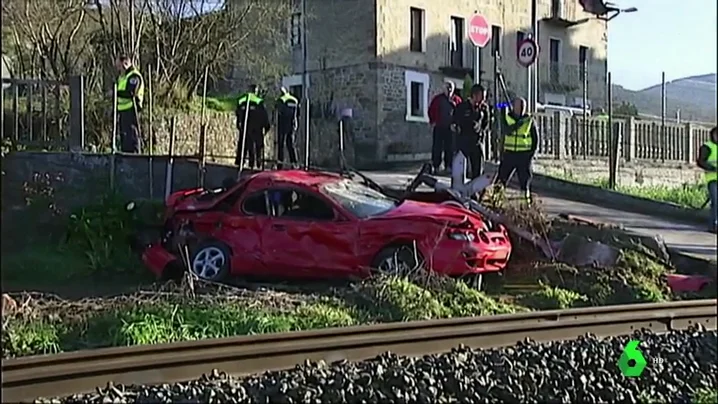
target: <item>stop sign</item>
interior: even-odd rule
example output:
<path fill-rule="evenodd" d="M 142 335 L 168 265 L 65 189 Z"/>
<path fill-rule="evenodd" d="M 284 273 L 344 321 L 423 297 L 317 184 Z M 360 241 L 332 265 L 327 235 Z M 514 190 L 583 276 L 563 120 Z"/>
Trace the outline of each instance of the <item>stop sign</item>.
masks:
<path fill-rule="evenodd" d="M 485 47 L 488 43 L 491 38 L 491 31 L 488 23 L 486 19 L 483 15 L 479 14 L 475 14 L 470 20 L 469 25 L 469 38 L 474 45 L 478 47 Z"/>

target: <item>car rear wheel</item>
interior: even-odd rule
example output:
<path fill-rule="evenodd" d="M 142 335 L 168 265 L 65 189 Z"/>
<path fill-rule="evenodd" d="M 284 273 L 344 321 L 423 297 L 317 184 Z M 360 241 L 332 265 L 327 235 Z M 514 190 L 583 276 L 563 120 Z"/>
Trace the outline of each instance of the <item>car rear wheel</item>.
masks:
<path fill-rule="evenodd" d="M 207 242 L 199 245 L 192 256 L 190 264 L 190 269 L 193 274 L 202 279 L 213 281 L 222 281 L 228 276 L 230 268 L 230 256 L 229 249 L 221 243 L 215 242 Z"/>
<path fill-rule="evenodd" d="M 422 261 L 419 252 L 411 245 L 405 244 L 403 245 L 391 246 L 384 249 L 378 254 L 374 260 L 372 267 L 380 273 L 395 276 L 404 276 L 418 270 Z"/>

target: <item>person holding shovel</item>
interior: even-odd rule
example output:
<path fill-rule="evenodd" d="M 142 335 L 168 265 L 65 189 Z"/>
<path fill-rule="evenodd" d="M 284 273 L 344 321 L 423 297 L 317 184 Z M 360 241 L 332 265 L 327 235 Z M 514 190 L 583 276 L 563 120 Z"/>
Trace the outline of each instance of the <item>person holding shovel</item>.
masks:
<path fill-rule="evenodd" d="M 708 230 L 713 233 L 718 233 L 718 127 L 713 127 L 710 132 L 710 138 L 700 147 L 698 157 L 696 162 L 699 167 L 704 170 L 704 178 L 709 196 L 711 216 L 710 222 Z"/>
<path fill-rule="evenodd" d="M 254 85 L 250 85 L 247 93 L 243 94 L 238 100 L 236 111 L 236 126 L 239 132 L 239 136 L 235 164 L 239 166 L 241 172 L 244 161 L 244 153 L 248 154 L 248 162 L 249 168 L 261 169 L 263 165 L 264 149 L 264 135 L 270 128 L 270 122 L 264 101 L 258 94 L 258 86 Z"/>

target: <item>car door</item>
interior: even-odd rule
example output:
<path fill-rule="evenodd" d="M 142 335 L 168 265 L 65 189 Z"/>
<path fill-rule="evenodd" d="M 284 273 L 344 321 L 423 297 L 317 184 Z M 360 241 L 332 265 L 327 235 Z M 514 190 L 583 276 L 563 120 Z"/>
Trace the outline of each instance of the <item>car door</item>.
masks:
<path fill-rule="evenodd" d="M 266 274 L 268 270 L 261 258 L 261 239 L 263 230 L 270 218 L 266 207 L 264 195 L 262 192 L 249 194 L 235 202 L 226 211 L 219 222 L 214 236 L 228 245 L 232 251 L 232 274 L 237 275 L 261 275 Z"/>
<path fill-rule="evenodd" d="M 356 234 L 356 227 L 352 222 L 340 220 L 331 205 L 319 195 L 308 190 L 296 188 L 275 188 L 268 191 L 268 195 L 275 207 L 270 223 L 266 228 L 262 240 L 265 265 L 281 271 L 284 276 L 308 278 L 340 276 L 353 270 L 354 263 L 352 234 Z"/>

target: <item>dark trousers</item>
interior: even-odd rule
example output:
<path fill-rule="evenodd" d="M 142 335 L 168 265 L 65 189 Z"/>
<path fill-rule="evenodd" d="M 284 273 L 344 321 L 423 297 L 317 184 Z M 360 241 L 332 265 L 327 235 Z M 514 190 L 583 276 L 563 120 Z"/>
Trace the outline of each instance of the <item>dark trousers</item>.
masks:
<path fill-rule="evenodd" d="M 432 164 L 435 170 L 438 170 L 441 164 L 443 158 L 444 167 L 447 171 L 451 168 L 451 164 L 453 157 L 453 133 L 450 128 L 436 126 L 433 128 L 432 149 Z"/>
<path fill-rule="evenodd" d="M 523 152 L 514 152 L 504 151 L 498 170 L 497 182 L 505 186 L 507 184 L 514 172 L 517 174 L 521 191 L 522 190 L 528 195 L 530 183 L 532 176 L 531 169 L 531 165 L 533 157 L 533 153 L 529 151 Z"/>
<path fill-rule="evenodd" d="M 262 132 L 252 131 L 247 131 L 245 142 L 245 155 L 248 159 L 248 168 L 262 168 L 264 157 L 264 140 Z M 239 140 L 236 155 L 235 164 L 240 165 L 242 145 L 242 131 L 239 132 Z"/>
<path fill-rule="evenodd" d="M 284 150 L 286 146 L 288 154 L 289 160 L 291 164 L 297 164 L 297 153 L 295 143 L 295 131 L 291 128 L 288 129 L 278 128 L 277 151 L 278 167 L 281 168 L 284 160 Z"/>
<path fill-rule="evenodd" d="M 479 177 L 483 172 L 483 148 L 479 139 L 474 135 L 463 135 L 459 134 L 457 137 L 457 143 L 458 149 L 463 153 L 466 158 L 468 167 L 467 174 L 470 180 Z"/>
<path fill-rule="evenodd" d="M 141 153 L 141 147 L 139 127 L 139 119 L 138 115 L 134 109 L 118 111 L 118 126 L 120 137 L 120 142 L 121 152 L 126 153 Z"/>

